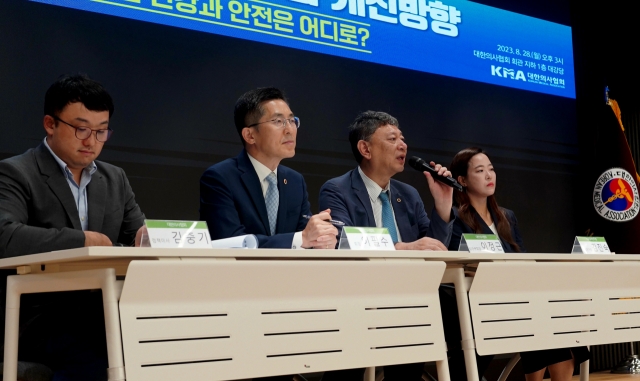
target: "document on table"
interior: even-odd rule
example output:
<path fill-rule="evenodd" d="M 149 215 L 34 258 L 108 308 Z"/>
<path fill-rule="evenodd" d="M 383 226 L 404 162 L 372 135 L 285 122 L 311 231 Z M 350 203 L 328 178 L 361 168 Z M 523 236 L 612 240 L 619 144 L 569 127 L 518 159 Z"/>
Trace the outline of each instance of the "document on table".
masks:
<path fill-rule="evenodd" d="M 255 235 L 242 235 L 244 236 L 239 236 L 216 240 L 212 240 L 211 244 L 212 248 L 241 248 L 256 249 L 258 246 L 258 241 Z"/>

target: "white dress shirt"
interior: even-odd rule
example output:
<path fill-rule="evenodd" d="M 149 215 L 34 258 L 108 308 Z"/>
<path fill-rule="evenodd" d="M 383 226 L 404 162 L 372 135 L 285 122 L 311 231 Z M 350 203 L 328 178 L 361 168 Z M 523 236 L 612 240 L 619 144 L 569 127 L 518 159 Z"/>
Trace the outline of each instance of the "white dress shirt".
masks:
<path fill-rule="evenodd" d="M 359 166 L 358 171 L 363 181 L 368 193 L 370 200 L 376 225 L 378 228 L 382 227 L 382 202 L 379 197 L 380 193 L 384 191 L 388 192 L 389 200 L 393 215 L 397 234 L 398 242 L 402 242 L 400 234 L 393 209 L 392 199 L 390 191 L 390 180 L 385 188 L 381 188 L 377 183 L 366 176 Z"/>
<path fill-rule="evenodd" d="M 269 185 L 267 178 L 271 173 L 275 174 L 277 179 L 277 167 L 273 172 L 267 167 L 256 159 L 251 156 L 252 155 L 247 154 L 258 176 L 262 190 L 263 195 L 266 199 L 266 195 Z M 302 232 L 295 232 L 292 243 L 292 249 L 302 249 Z"/>
<path fill-rule="evenodd" d="M 88 231 L 88 204 L 87 187 L 91 180 L 92 176 L 97 170 L 97 166 L 93 161 L 85 168 L 83 170 L 81 174 L 80 184 L 77 184 L 67 164 L 56 155 L 47 143 L 46 137 L 44 140 L 44 144 L 60 167 L 67 181 L 73 196 L 77 208 L 82 229 L 84 231 Z"/>

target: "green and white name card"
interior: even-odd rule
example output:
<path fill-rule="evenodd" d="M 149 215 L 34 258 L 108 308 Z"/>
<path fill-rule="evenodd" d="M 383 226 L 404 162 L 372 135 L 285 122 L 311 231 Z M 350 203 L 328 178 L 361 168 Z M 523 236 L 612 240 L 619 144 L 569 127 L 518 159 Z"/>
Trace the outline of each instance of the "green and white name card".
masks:
<path fill-rule="evenodd" d="M 340 240 L 339 249 L 362 250 L 395 250 L 395 246 L 387 228 L 355 227 L 343 227 Z"/>
<path fill-rule="evenodd" d="M 608 246 L 604 237 L 596 237 L 576 236 L 573 247 L 572 253 L 591 254 L 612 254 Z"/>
<path fill-rule="evenodd" d="M 206 221 L 182 221 L 160 220 L 145 220 L 145 224 L 147 228 L 149 245 L 153 248 L 211 248 L 211 240 Z"/>
<path fill-rule="evenodd" d="M 504 253 L 504 250 L 497 235 L 491 234 L 462 234 L 460 245 L 458 251 L 466 251 L 472 253 Z"/>

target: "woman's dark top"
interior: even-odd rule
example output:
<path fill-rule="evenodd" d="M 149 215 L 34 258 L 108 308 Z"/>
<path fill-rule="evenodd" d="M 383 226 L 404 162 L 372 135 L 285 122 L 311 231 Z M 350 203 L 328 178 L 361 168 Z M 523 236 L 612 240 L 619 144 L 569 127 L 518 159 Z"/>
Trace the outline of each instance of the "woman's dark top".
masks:
<path fill-rule="evenodd" d="M 458 251 L 459 246 L 462 234 L 494 234 L 493 232 L 476 211 L 471 206 L 470 208 L 476 220 L 479 224 L 481 228 L 481 233 L 476 233 L 470 226 L 463 222 L 459 215 L 458 208 L 454 206 L 453 210 L 456 218 L 454 222 L 452 235 L 448 249 L 451 251 Z M 508 209 L 501 208 L 510 224 L 512 238 L 519 247 L 521 252 L 525 252 L 523 243 L 514 212 Z M 505 253 L 512 253 L 516 251 L 510 245 L 500 237 L 499 237 Z M 493 212 L 490 210 L 491 217 L 495 224 L 496 219 Z"/>

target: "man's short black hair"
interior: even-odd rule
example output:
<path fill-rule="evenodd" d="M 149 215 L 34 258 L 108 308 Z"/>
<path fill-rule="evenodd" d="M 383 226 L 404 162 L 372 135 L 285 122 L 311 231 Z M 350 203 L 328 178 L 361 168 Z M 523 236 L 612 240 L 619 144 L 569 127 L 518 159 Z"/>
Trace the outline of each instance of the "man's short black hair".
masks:
<path fill-rule="evenodd" d="M 88 110 L 95 111 L 109 111 L 110 118 L 114 111 L 114 105 L 111 97 L 101 84 L 91 79 L 85 74 L 77 74 L 75 75 L 66 75 L 59 78 L 47 91 L 45 96 L 44 111 L 44 115 L 56 116 L 69 104 L 79 102 L 83 104 Z"/>
<path fill-rule="evenodd" d="M 378 128 L 387 125 L 399 127 L 399 124 L 396 118 L 384 112 L 374 111 L 367 111 L 358 115 L 351 125 L 349 127 L 349 139 L 352 151 L 357 162 L 360 164 L 363 158 L 358 149 L 358 143 L 361 139 L 368 142 Z"/>
<path fill-rule="evenodd" d="M 239 135 L 244 146 L 245 142 L 242 136 L 242 131 L 245 127 L 258 122 L 264 113 L 262 106 L 262 103 L 272 100 L 282 100 L 288 104 L 288 102 L 283 92 L 277 88 L 271 87 L 264 87 L 251 90 L 243 94 L 236 102 L 234 110 L 234 122 Z"/>

